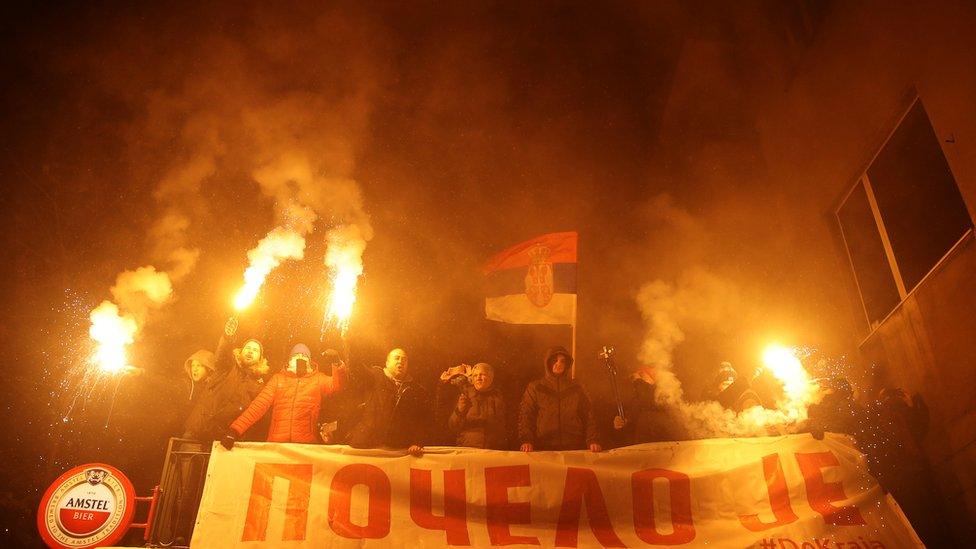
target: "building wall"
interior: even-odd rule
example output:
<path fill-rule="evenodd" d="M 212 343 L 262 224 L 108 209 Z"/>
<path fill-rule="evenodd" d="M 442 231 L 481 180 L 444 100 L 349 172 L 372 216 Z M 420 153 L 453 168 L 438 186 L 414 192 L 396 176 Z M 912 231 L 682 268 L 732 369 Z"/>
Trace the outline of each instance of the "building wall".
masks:
<path fill-rule="evenodd" d="M 874 387 L 899 386 L 923 394 L 932 411 L 932 426 L 926 445 L 959 540 L 976 534 L 976 242 L 966 241 L 870 335 L 832 213 L 873 157 L 916 93 L 924 104 L 972 218 L 976 218 L 976 32 L 976 2 L 832 2 L 810 42 L 800 51 L 771 32 L 756 38 L 752 50 L 768 52 L 761 56 L 770 76 L 755 87 L 759 136 L 770 179 L 781 182 L 779 198 L 806 228 L 796 239 L 809 244 L 825 263 L 837 266 L 831 280 L 821 279 L 833 299 L 847 300 L 849 315 L 837 321 L 851 327 L 848 345 L 866 373 L 874 374 Z"/>

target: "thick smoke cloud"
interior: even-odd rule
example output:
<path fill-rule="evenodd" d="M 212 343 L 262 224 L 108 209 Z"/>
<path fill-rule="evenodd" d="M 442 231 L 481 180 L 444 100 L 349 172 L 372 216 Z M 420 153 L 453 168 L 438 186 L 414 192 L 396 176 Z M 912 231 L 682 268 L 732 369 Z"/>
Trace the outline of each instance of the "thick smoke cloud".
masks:
<path fill-rule="evenodd" d="M 7 300 L 0 335 L 13 349 L 9 365 L 44 364 L 60 376 L 89 338 L 89 312 L 108 297 L 115 326 L 143 326 L 130 345 L 131 361 L 177 386 L 184 358 L 195 349 L 213 348 L 248 263 L 247 253 L 276 228 L 294 229 L 304 238 L 303 260 L 280 263 L 240 329 L 266 341 L 273 363 L 298 339 L 318 338 L 323 312 L 322 291 L 350 255 L 360 257 L 363 276 L 348 335 L 353 363 L 378 364 L 393 345 L 407 348 L 418 379 L 432 382 L 438 371 L 461 362 L 492 362 L 515 399 L 528 379 L 539 375 L 543 348 L 570 342 L 568 327 L 500 326 L 484 321 L 482 264 L 492 253 L 539 234 L 573 229 L 580 233 L 577 374 L 606 412 L 610 391 L 596 352 L 604 345 L 616 345 L 623 372 L 651 362 L 674 374 L 668 394 L 677 402 L 694 402 L 708 374 L 724 359 L 748 370 L 765 339 L 780 335 L 787 342 L 845 341 L 846 306 L 823 234 L 823 207 L 787 201 L 806 192 L 788 178 L 766 175 L 755 120 L 755 70 L 775 64 L 775 48 L 744 48 L 743 28 L 774 33 L 754 10 L 680 2 L 536 5 L 466 3 L 362 5 L 313 3 L 284 8 L 268 4 L 192 6 L 37 7 L 1 54 L 14 61 L 5 101 L 11 133 L 3 160 L 11 164 L 2 233 L 10 253 Z M 141 409 L 135 381 L 118 392 L 118 436 L 58 436 L 58 440 L 127 440 L 110 448 L 123 466 L 150 472 L 169 425 Z M 741 432 L 736 418 L 682 406 L 697 434 Z M 60 390 L 56 381 L 39 388 L 22 378 L 14 386 L 37 416 L 36 395 Z M 133 434 L 132 426 L 158 425 L 157 432 Z M 89 407 L 101 429 L 106 407 Z M 42 476 L 56 477 L 59 462 Z"/>

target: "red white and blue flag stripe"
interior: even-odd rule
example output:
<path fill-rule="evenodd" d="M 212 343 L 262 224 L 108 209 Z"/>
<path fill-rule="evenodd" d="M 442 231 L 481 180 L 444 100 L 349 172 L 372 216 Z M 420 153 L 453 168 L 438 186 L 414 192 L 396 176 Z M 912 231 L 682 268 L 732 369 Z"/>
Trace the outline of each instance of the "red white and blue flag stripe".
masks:
<path fill-rule="evenodd" d="M 577 300 L 577 254 L 578 234 L 574 232 L 562 232 L 543 235 L 513 246 L 497 254 L 488 261 L 483 269 L 486 279 L 486 295 L 485 312 L 488 319 L 511 324 L 564 324 L 575 325 Z"/>

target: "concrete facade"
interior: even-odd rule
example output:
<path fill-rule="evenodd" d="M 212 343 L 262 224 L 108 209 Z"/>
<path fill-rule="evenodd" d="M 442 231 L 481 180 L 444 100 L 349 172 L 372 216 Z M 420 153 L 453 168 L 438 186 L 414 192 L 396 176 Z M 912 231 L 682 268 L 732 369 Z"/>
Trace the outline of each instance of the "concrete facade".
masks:
<path fill-rule="evenodd" d="M 922 394 L 931 408 L 932 420 L 926 450 L 935 470 L 957 540 L 970 539 L 976 531 L 976 274 L 976 245 L 969 236 L 873 331 L 865 320 L 834 212 L 915 97 L 921 98 L 972 219 L 976 217 L 976 33 L 976 2 L 835 2 L 826 7 L 807 44 L 798 44 L 770 30 L 752 42 L 754 51 L 775 50 L 773 56 L 755 55 L 765 60 L 764 77 L 755 79 L 757 129 L 770 182 L 782 181 L 778 196 L 800 228 L 796 242 L 836 267 L 832 280 L 825 269 L 817 277 L 826 287 L 847 288 L 830 296 L 849 308 L 835 320 L 849 331 L 848 347 L 862 367 L 864 396 L 871 395 L 880 387 L 899 386 Z"/>

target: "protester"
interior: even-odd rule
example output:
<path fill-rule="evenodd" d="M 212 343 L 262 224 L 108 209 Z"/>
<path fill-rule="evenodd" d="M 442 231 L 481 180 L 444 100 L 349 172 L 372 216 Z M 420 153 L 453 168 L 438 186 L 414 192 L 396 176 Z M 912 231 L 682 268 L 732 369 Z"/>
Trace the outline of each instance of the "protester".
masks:
<path fill-rule="evenodd" d="M 770 409 L 776 409 L 778 402 L 782 401 L 785 397 L 782 381 L 778 380 L 767 367 L 759 366 L 754 371 L 749 385 L 758 396 L 763 407 Z"/>
<path fill-rule="evenodd" d="M 506 424 L 506 409 L 504 399 L 501 393 L 493 384 L 495 375 L 493 366 L 486 363 L 478 363 L 473 366 L 466 377 L 471 381 L 463 386 L 455 407 L 448 420 L 448 425 L 451 431 L 456 434 L 456 445 L 460 446 L 498 450 L 505 449 L 507 441 Z"/>
<path fill-rule="evenodd" d="M 429 435 L 428 431 L 431 420 L 430 401 L 427 391 L 409 375 L 409 363 L 407 355 L 402 349 L 394 348 L 387 356 L 384 368 L 372 367 L 353 370 L 353 374 L 362 385 L 365 395 L 362 418 L 349 437 L 349 445 L 359 448 L 406 448 L 409 453 L 420 456 Z"/>
<path fill-rule="evenodd" d="M 737 371 L 730 362 L 722 362 L 718 370 L 714 376 L 708 390 L 705 395 L 705 399 L 717 401 L 725 408 L 738 413 L 753 407 L 762 405 L 759 395 L 751 389 L 749 380 L 739 375 Z"/>
<path fill-rule="evenodd" d="M 217 438 L 226 428 L 254 399 L 261 391 L 268 376 L 269 368 L 262 344 L 257 339 L 247 339 L 240 348 L 233 348 L 238 328 L 238 320 L 232 316 L 225 325 L 223 333 L 219 341 L 216 354 L 216 368 L 211 385 L 214 395 L 213 403 L 206 414 L 210 432 L 209 439 Z"/>
<path fill-rule="evenodd" d="M 235 440 L 249 429 L 271 409 L 271 422 L 266 441 L 271 442 L 290 442 L 309 443 L 318 442 L 317 422 L 322 399 L 341 389 L 346 373 L 345 368 L 341 364 L 333 369 L 333 376 L 328 376 L 318 370 L 316 364 L 310 360 L 311 352 L 306 345 L 299 343 L 291 350 L 288 362 L 283 370 L 275 374 L 249 406 L 229 427 L 229 431 L 221 441 L 228 449 L 232 447 Z"/>
<path fill-rule="evenodd" d="M 656 369 L 652 367 L 643 367 L 631 375 L 633 391 L 631 398 L 624 406 L 625 417 L 614 416 L 613 427 L 622 437 L 626 444 L 638 444 L 651 442 L 672 441 L 682 440 L 688 438 L 678 419 L 669 407 L 656 401 Z"/>
<path fill-rule="evenodd" d="M 547 352 L 544 363 L 545 376 L 529 383 L 523 395 L 519 410 L 518 431 L 522 451 L 529 452 L 540 450 L 576 450 L 589 448 L 593 453 L 603 450 L 598 440 L 597 428 L 590 400 L 581 386 L 567 374 L 574 360 L 564 347 L 552 347 Z"/>
<path fill-rule="evenodd" d="M 863 442 L 866 414 L 862 407 L 855 401 L 852 387 L 847 379 L 842 377 L 831 377 L 817 380 L 821 399 L 808 407 L 808 421 L 809 431 L 815 438 L 822 439 L 825 432 L 832 432 L 850 435 L 859 443 Z"/>
<path fill-rule="evenodd" d="M 189 412 L 184 422 L 182 438 L 187 439 L 201 440 L 208 437 L 208 419 L 206 415 L 213 405 L 214 393 L 212 389 L 213 374 L 215 370 L 215 356 L 213 352 L 205 350 L 198 350 L 185 361 L 183 367 L 188 388 L 187 397 Z"/>
<path fill-rule="evenodd" d="M 320 354 L 319 371 L 330 377 L 340 366 L 347 371 L 341 391 L 334 393 L 328 398 L 323 400 L 319 414 L 320 427 L 319 431 L 320 437 L 325 444 L 344 444 L 352 427 L 358 423 L 361 413 L 362 392 L 360 388 L 348 374 L 348 371 L 338 351 L 331 349 L 327 349 Z"/>
<path fill-rule="evenodd" d="M 929 410 L 920 394 L 911 396 L 902 388 L 887 388 L 879 392 L 878 399 L 869 407 L 870 428 L 862 446 L 867 457 L 870 470 L 884 489 L 891 493 L 902 509 L 925 544 L 930 547 L 943 547 L 948 545 L 947 527 L 943 519 L 946 515 L 930 465 L 924 452 L 922 444 L 929 428 Z"/>
<path fill-rule="evenodd" d="M 468 377 L 474 367 L 463 363 L 456 366 L 448 368 L 440 374 L 439 381 L 435 388 L 434 422 L 435 429 L 430 433 L 431 437 L 428 442 L 432 444 L 447 445 L 456 445 L 457 433 L 450 428 L 449 421 L 456 408 L 457 402 L 464 389 L 470 386 L 472 380 Z"/>

